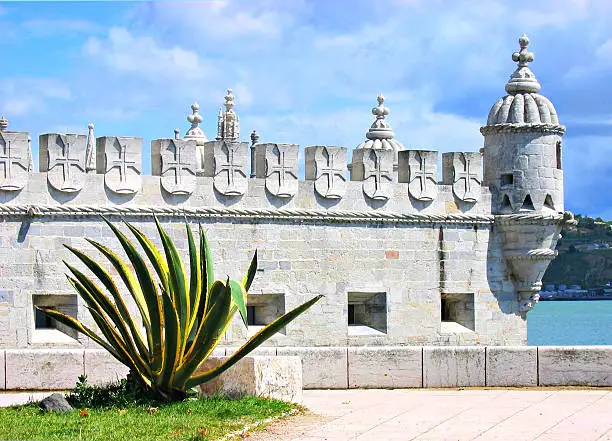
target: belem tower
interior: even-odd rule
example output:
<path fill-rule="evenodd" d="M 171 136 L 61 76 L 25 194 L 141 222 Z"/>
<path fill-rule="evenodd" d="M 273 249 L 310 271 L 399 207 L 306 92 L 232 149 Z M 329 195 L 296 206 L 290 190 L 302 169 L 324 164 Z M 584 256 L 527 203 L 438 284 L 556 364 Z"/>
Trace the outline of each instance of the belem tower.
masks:
<path fill-rule="evenodd" d="M 303 151 L 305 180 L 298 179 L 298 145 L 262 142 L 254 130 L 249 143 L 241 140 L 233 93 L 229 89 L 219 114 L 217 137 L 210 141 L 199 125 L 203 120 L 198 104 L 192 105 L 187 134 L 151 141 L 152 176 L 142 174 L 142 138 L 121 136 L 95 137 L 93 124 L 87 134 L 40 134 L 38 172 L 34 172 L 29 133 L 9 130 L 7 118 L 0 120 L 0 349 L 93 348 L 95 344 L 37 313 L 35 306 L 48 306 L 73 315 L 95 328 L 87 310 L 65 278 L 63 260 L 75 263 L 63 243 L 96 254 L 83 237 L 93 238 L 118 251 L 118 243 L 99 215 L 118 221 L 126 217 L 157 241 L 153 215 L 158 216 L 187 257 L 184 221 L 204 224 L 216 262 L 216 278 L 241 278 L 257 248 L 260 258 L 257 276 L 248 299 L 249 329 L 237 318 L 223 339 L 224 347 L 238 347 L 250 334 L 288 310 L 320 293 L 326 298 L 266 343 L 282 354 L 282 348 L 430 345 L 526 345 L 526 315 L 538 300 L 542 276 L 554 256 L 562 225 L 574 222 L 571 214 L 564 211 L 562 155 L 562 137 L 565 131 L 550 100 L 539 93 L 541 86 L 529 66 L 533 59 L 527 36 L 519 38 L 520 48 L 511 57 L 518 65 L 505 86 L 507 94 L 494 103 L 481 132 L 485 141 L 480 151 L 463 151 L 440 154 L 432 150 L 406 150 L 396 137 L 388 121 L 389 110 L 382 94 L 372 111 L 374 120 L 362 143 L 352 150 L 334 145 L 306 146 Z"/>

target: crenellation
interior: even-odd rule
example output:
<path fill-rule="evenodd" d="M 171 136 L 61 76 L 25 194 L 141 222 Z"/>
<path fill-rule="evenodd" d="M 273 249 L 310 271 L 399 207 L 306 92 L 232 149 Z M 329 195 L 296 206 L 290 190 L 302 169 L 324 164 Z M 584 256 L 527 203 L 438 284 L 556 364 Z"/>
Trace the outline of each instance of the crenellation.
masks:
<path fill-rule="evenodd" d="M 103 174 L 105 186 L 109 191 L 121 195 L 130 195 L 136 193 L 140 190 L 142 178 L 141 174 L 142 138 L 128 137 L 102 137 L 96 139 L 96 166 L 98 174 Z"/>

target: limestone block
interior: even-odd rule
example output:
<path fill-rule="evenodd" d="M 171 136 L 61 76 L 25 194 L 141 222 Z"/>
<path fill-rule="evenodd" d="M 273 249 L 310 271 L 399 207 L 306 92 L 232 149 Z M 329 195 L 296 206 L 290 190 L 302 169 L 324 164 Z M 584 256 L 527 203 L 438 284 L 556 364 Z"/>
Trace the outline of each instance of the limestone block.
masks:
<path fill-rule="evenodd" d="M 218 394 L 236 398 L 250 395 L 269 398 L 298 403 L 302 401 L 302 367 L 299 357 L 283 356 L 284 357 L 247 356 L 219 376 L 201 385 L 200 390 L 202 395 L 207 396 Z M 199 367 L 198 372 L 205 372 L 225 361 L 229 357 L 210 357 Z"/>
<path fill-rule="evenodd" d="M 72 193 L 80 191 L 84 186 L 86 170 L 86 159 L 87 135 L 65 134 L 44 134 L 39 137 L 39 172 L 47 172 L 47 179 L 49 184 L 58 191 L 68 193 Z"/>
<path fill-rule="evenodd" d="M 452 185 L 454 195 L 460 200 L 465 202 L 474 203 L 480 199 L 482 187 L 482 157 L 481 153 L 473 152 L 453 152 L 449 153 L 443 153 L 443 182 L 448 185 Z"/>
<path fill-rule="evenodd" d="M 5 352 L 4 350 L 0 350 L 0 390 L 2 390 L 6 389 L 6 373 Z"/>
<path fill-rule="evenodd" d="M 113 357 L 105 350 L 86 349 L 84 356 L 84 369 L 88 384 L 93 385 L 102 385 L 111 383 L 115 383 L 128 375 L 129 368 L 122 364 Z"/>
<path fill-rule="evenodd" d="M 321 197 L 331 199 L 339 199 L 343 197 L 346 191 L 346 172 L 347 150 L 345 147 L 329 146 L 310 146 L 305 149 L 305 176 L 306 180 L 315 180 L 314 186 L 315 190 Z"/>
<path fill-rule="evenodd" d="M 248 186 L 247 171 L 248 143 L 244 142 L 216 141 L 211 141 L 204 144 L 204 172 L 206 176 L 212 176 L 214 189 L 221 194 L 229 196 L 238 196 L 243 195 L 246 191 Z"/>
<path fill-rule="evenodd" d="M 537 347 L 530 347 L 491 346 L 486 348 L 486 386 L 512 387 L 517 386 L 537 386 L 538 381 L 537 364 Z"/>
<path fill-rule="evenodd" d="M 393 150 L 365 149 L 355 149 L 353 152 L 351 169 L 350 173 L 351 177 L 351 181 L 363 181 L 363 192 L 370 198 L 376 200 L 388 200 L 392 193 L 393 171 Z"/>
<path fill-rule="evenodd" d="M 162 188 L 169 193 L 175 195 L 189 195 L 195 190 L 196 184 L 196 140 L 164 139 L 152 140 L 151 150 L 152 176 L 160 176 Z"/>
<path fill-rule="evenodd" d="M 347 372 L 348 364 L 347 348 L 343 347 L 277 347 L 277 356 L 298 356 L 302 359 L 303 375 L 304 389 L 344 389 L 348 388 Z"/>
<path fill-rule="evenodd" d="M 0 132 L 0 190 L 9 191 L 18 191 L 25 187 L 28 179 L 28 174 L 31 169 L 31 155 L 27 132 Z"/>
<path fill-rule="evenodd" d="M 265 187 L 268 192 L 274 196 L 281 198 L 288 198 L 292 197 L 296 194 L 298 186 L 298 156 L 299 146 L 296 144 L 286 144 L 264 143 L 255 145 L 256 165 L 255 173 L 257 178 L 265 179 Z"/>
<path fill-rule="evenodd" d="M 540 386 L 574 385 L 579 386 L 612 386 L 612 347 L 583 346 L 571 347 L 551 347 L 538 347 L 539 382 Z"/>
<path fill-rule="evenodd" d="M 485 347 L 457 347 L 447 346 L 445 347 L 423 347 L 423 387 L 450 387 L 473 386 L 485 386 Z"/>
<path fill-rule="evenodd" d="M 96 140 L 96 164 L 98 174 L 104 174 L 105 185 L 107 189 L 115 193 L 128 195 L 138 192 L 141 186 L 142 177 L 141 158 L 142 142 L 142 138 L 126 137 L 101 137 Z"/>
<path fill-rule="evenodd" d="M 395 347 L 348 347 L 348 380 L 350 388 L 397 388 L 422 387 L 422 347 L 397 346 Z"/>
<path fill-rule="evenodd" d="M 84 349 L 55 349 L 51 350 L 21 349 L 6 350 L 6 389 L 50 390 L 69 389 L 73 388 L 79 376 L 84 373 Z"/>
<path fill-rule="evenodd" d="M 398 158 L 399 162 L 398 169 L 398 182 L 407 182 L 409 194 L 415 199 L 421 201 L 433 201 L 436 197 L 438 192 L 437 177 L 438 151 L 411 150 L 398 151 Z"/>

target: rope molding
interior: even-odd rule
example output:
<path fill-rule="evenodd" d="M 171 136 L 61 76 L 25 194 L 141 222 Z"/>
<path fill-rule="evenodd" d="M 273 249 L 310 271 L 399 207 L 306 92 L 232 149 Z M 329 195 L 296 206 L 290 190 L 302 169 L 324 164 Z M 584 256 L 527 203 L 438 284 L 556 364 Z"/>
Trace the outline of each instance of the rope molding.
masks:
<path fill-rule="evenodd" d="M 520 124 L 508 123 L 503 124 L 499 124 L 483 126 L 480 129 L 481 134 L 486 135 L 490 133 L 505 133 L 538 132 L 562 135 L 564 134 L 566 130 L 565 126 L 561 125 L 542 123 L 524 123 Z"/>
<path fill-rule="evenodd" d="M 405 224 L 439 223 L 450 224 L 492 224 L 495 217 L 491 215 L 453 214 L 436 214 L 353 211 L 341 210 L 328 211 L 322 210 L 294 209 L 253 209 L 221 207 L 180 207 L 138 206 L 117 206 L 71 205 L 66 206 L 52 205 L 0 205 L 0 217 L 28 216 L 33 218 L 40 217 L 95 217 L 100 215 L 113 216 L 141 217 L 156 215 L 161 217 L 204 218 L 227 220 L 243 219 L 262 220 L 320 221 L 327 222 L 370 223 L 375 222 Z"/>

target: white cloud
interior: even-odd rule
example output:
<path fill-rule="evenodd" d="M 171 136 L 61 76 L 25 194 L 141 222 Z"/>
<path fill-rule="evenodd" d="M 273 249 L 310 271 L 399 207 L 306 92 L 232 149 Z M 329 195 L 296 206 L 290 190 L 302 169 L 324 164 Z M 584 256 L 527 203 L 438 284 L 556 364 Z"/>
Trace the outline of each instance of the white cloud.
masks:
<path fill-rule="evenodd" d="M 8 78 L 0 80 L 0 111 L 8 115 L 15 116 L 24 115 L 28 113 L 41 114 L 49 110 L 49 106 L 67 101 L 72 98 L 72 94 L 71 89 L 59 80 L 50 78 L 30 78 L 21 77 L 17 78 Z"/>
<path fill-rule="evenodd" d="M 158 44 L 153 37 L 145 36 L 134 36 L 126 28 L 114 27 L 109 30 L 107 39 L 90 37 L 85 44 L 83 49 L 85 54 L 96 62 L 103 63 L 109 70 L 132 73 L 136 73 L 150 80 L 157 82 L 171 80 L 200 80 L 206 77 L 210 67 L 196 52 L 177 46 L 165 47 Z"/>
<path fill-rule="evenodd" d="M 74 34 L 93 33 L 102 30 L 102 26 L 88 20 L 70 19 L 58 19 L 36 18 L 35 19 L 25 20 L 21 25 L 24 31 L 38 36 L 47 36 L 59 34 Z"/>

